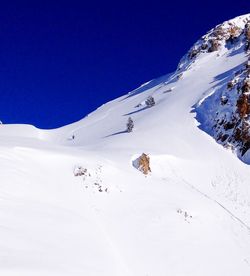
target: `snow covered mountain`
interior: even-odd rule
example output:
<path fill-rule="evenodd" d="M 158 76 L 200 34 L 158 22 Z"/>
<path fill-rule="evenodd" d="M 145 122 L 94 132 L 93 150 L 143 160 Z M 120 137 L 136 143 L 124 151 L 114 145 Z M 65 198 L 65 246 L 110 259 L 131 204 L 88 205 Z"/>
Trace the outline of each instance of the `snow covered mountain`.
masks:
<path fill-rule="evenodd" d="M 182 59 L 176 72 L 151 81 L 129 93 L 104 105 L 80 121 L 58 129 L 46 131 L 27 125 L 1 125 L 0 130 L 0 275 L 10 276 L 76 276 L 80 275 L 149 276 L 193 276 L 250 275 L 250 187 L 249 88 L 249 67 L 250 15 L 244 15 L 217 26 L 198 41 Z M 133 132 L 127 133 L 126 126 L 129 116 L 134 121 Z M 153 97 L 155 104 L 148 105 L 149 97 Z"/>

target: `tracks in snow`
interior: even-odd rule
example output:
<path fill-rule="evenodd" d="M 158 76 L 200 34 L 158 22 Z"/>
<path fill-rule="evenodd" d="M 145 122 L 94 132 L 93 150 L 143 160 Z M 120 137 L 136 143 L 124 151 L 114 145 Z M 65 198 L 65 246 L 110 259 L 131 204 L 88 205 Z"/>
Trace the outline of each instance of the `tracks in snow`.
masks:
<path fill-rule="evenodd" d="M 245 222 L 235 215 L 228 209 L 223 205 L 215 199 L 214 199 L 208 195 L 204 193 L 195 187 L 190 183 L 183 179 L 181 180 L 192 189 L 196 191 L 198 193 L 202 195 L 202 196 L 215 203 L 225 211 L 234 219 L 240 223 L 245 229 L 249 231 L 249 235 L 250 233 L 250 226 L 245 223 Z"/>

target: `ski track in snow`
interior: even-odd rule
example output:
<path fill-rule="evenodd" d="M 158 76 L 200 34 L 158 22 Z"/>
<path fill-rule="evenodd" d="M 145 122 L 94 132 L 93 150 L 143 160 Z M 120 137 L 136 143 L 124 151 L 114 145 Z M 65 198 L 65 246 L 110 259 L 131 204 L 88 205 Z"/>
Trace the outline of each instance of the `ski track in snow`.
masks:
<path fill-rule="evenodd" d="M 228 209 L 215 199 L 214 199 L 208 195 L 209 194 L 204 193 L 190 183 L 183 179 L 181 180 L 194 190 L 206 198 L 215 203 L 225 211 L 234 219 L 237 221 L 245 228 L 249 231 L 249 235 L 250 233 L 250 226 L 249 226 L 243 221 L 238 217 L 235 215 Z"/>

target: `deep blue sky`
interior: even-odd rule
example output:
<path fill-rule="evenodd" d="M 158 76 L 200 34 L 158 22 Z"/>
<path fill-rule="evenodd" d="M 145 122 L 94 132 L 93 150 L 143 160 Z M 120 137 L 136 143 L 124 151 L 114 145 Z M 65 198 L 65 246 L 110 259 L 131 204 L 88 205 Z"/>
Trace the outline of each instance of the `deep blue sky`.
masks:
<path fill-rule="evenodd" d="M 5 123 L 28 123 L 43 128 L 55 128 L 79 120 L 99 106 L 107 101 L 122 95 L 135 88 L 144 82 L 175 70 L 179 60 L 197 39 L 217 24 L 236 16 L 250 12 L 249 0 L 235 1 L 206 1 L 133 1 L 129 2 L 125 1 L 70 1 L 10 1 L 1 1 L 0 11 L 0 119 Z"/>

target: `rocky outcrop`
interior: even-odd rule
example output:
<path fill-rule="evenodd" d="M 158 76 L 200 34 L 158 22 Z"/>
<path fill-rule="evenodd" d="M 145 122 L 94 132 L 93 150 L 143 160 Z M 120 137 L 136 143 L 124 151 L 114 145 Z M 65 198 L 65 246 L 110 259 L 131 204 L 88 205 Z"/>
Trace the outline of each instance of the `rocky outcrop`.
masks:
<path fill-rule="evenodd" d="M 241 119 L 242 119 L 246 118 L 249 114 L 250 112 L 249 95 L 243 94 L 241 95 L 240 96 L 237 101 L 237 112 L 238 112 Z"/>
<path fill-rule="evenodd" d="M 217 111 L 214 115 L 214 123 L 212 127 L 213 135 L 217 141 L 226 147 L 237 151 L 242 157 L 250 147 L 250 73 L 248 67 L 248 63 L 242 65 L 242 67 L 239 71 L 235 72 L 231 79 L 222 89 L 215 93 L 215 98 L 217 93 L 221 93 L 220 97 L 220 101 L 214 104 L 218 104 Z"/>
<path fill-rule="evenodd" d="M 245 50 L 248 52 L 250 49 L 250 17 L 244 17 L 242 21 L 238 21 L 230 20 L 232 21 L 227 21 L 217 26 L 211 30 L 196 43 L 191 48 L 187 54 L 187 55 L 183 57 L 178 66 L 177 70 L 185 69 L 189 68 L 190 64 L 202 53 L 209 53 L 216 52 L 223 48 L 231 48 L 232 44 L 240 40 L 245 44 Z"/>
<path fill-rule="evenodd" d="M 147 154 L 143 153 L 138 157 L 138 158 L 133 161 L 133 166 L 137 169 L 141 171 L 144 175 L 148 175 L 151 171 L 150 164 L 150 158 Z"/>
<path fill-rule="evenodd" d="M 211 54 L 217 51 L 217 57 L 224 56 L 228 54 L 241 53 L 245 51 L 246 57 L 246 62 L 236 69 L 226 72 L 223 77 L 226 81 L 221 80 L 219 84 L 214 86 L 210 95 L 198 103 L 196 108 L 197 118 L 201 124 L 200 128 L 207 132 L 216 139 L 217 142 L 230 149 L 236 152 L 239 157 L 243 159 L 244 154 L 250 149 L 250 54 L 250 15 L 246 15 L 223 23 L 217 26 L 200 39 L 181 60 L 176 73 L 177 77 L 184 74 L 188 70 L 194 67 L 194 65 L 199 59 L 201 54 Z"/>
<path fill-rule="evenodd" d="M 139 170 L 143 172 L 146 176 L 150 171 L 151 173 L 150 164 L 150 158 L 147 154 L 143 153 L 139 158 Z"/>
<path fill-rule="evenodd" d="M 245 30 L 246 44 L 246 48 L 245 48 L 247 52 L 250 50 L 250 22 L 248 22 L 245 26 Z"/>

